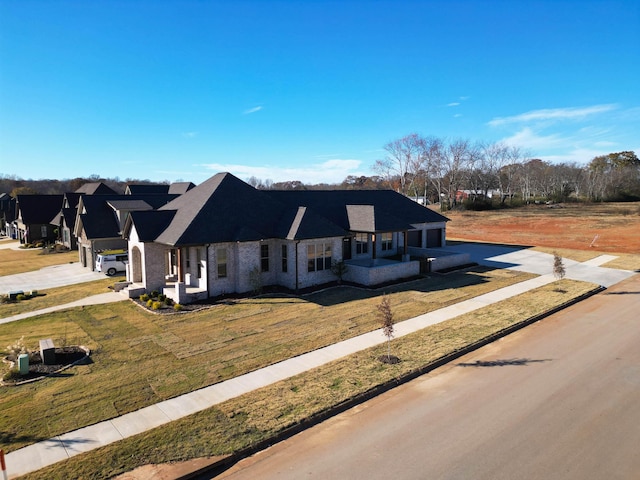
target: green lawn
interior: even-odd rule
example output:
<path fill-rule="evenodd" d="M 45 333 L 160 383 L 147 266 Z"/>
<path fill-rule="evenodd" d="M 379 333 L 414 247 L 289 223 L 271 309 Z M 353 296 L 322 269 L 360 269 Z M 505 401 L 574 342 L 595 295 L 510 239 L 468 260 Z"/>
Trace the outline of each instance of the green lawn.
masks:
<path fill-rule="evenodd" d="M 284 296 L 252 298 L 220 304 L 204 311 L 175 315 L 159 315 L 148 312 L 129 302 L 78 308 L 0 325 L 0 346 L 9 345 L 24 335 L 26 345 L 34 349 L 41 338 L 53 338 L 56 344 L 81 344 L 91 347 L 93 364 L 73 367 L 62 377 L 0 390 L 4 414 L 0 418 L 0 448 L 11 451 L 27 444 L 135 410 L 158 402 L 377 328 L 376 307 L 383 292 L 390 294 L 395 319 L 399 321 L 533 277 L 529 274 L 512 271 L 476 268 L 469 271 L 424 279 L 376 291 L 348 287 L 334 288 L 300 298 Z"/>

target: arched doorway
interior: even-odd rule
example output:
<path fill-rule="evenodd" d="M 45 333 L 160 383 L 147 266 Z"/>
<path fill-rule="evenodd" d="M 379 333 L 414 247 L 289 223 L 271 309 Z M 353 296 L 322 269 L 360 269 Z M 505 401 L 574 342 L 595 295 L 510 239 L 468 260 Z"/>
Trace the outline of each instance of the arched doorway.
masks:
<path fill-rule="evenodd" d="M 141 253 L 138 247 L 136 245 L 132 248 L 131 271 L 132 282 L 137 283 L 142 283 L 143 279 L 142 278 L 142 268 Z"/>

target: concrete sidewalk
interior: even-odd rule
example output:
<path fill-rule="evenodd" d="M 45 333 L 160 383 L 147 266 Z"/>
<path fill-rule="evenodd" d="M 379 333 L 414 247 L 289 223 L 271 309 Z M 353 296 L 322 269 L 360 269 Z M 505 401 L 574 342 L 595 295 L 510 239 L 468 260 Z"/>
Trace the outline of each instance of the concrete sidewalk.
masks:
<path fill-rule="evenodd" d="M 10 477 L 22 475 L 77 455 L 146 431 L 211 407 L 222 402 L 325 364 L 351 354 L 385 342 L 386 338 L 379 329 L 266 367 L 150 406 L 122 416 L 77 430 L 22 448 L 6 455 L 6 463 Z M 498 290 L 395 324 L 395 337 L 400 337 L 427 327 L 553 282 L 555 278 L 550 273 Z M 581 277 L 588 273 L 590 282 L 601 284 L 600 279 L 607 283 L 615 281 L 610 272 L 597 266 L 608 259 L 594 260 L 579 271 Z M 635 272 L 620 271 L 620 280 L 632 276 Z M 515 263 L 516 257 L 498 259 L 497 261 Z"/>

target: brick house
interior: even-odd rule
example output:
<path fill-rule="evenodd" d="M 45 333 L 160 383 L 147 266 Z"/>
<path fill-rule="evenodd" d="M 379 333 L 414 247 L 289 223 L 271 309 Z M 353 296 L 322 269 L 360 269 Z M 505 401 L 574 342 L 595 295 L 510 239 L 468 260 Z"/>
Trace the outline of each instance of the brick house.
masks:
<path fill-rule="evenodd" d="M 390 190 L 273 191 L 256 189 L 228 173 L 220 173 L 157 209 L 131 211 L 121 232 L 128 241 L 129 261 L 127 274 L 129 297 L 154 290 L 162 291 L 175 301 L 182 303 L 228 294 L 249 292 L 260 286 L 277 285 L 294 291 L 335 281 L 332 265 L 341 261 L 348 265 L 343 280 L 365 285 L 373 285 L 418 275 L 421 262 L 410 259 L 409 250 L 415 256 L 428 247 L 444 247 L 447 218 L 418 204 L 410 199 Z"/>
<path fill-rule="evenodd" d="M 35 194 L 31 195 L 17 195 L 16 200 L 16 217 L 13 222 L 17 238 L 22 244 L 30 244 L 40 242 L 49 243 L 55 242 L 58 236 L 57 227 L 55 220 L 62 207 L 63 199 L 63 195 L 46 195 Z"/>

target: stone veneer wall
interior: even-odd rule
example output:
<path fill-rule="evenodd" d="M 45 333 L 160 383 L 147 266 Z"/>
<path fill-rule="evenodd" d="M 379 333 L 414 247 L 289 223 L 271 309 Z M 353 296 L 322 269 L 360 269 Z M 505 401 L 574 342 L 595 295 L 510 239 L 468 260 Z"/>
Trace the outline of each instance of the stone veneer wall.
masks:
<path fill-rule="evenodd" d="M 371 286 L 381 284 L 387 282 L 418 275 L 420 272 L 420 263 L 416 261 L 389 263 L 390 261 L 378 260 L 379 265 L 375 265 L 376 260 L 372 260 L 373 266 L 363 266 L 347 262 L 348 270 L 343 278 L 345 281 L 354 282 L 363 285 Z"/>

